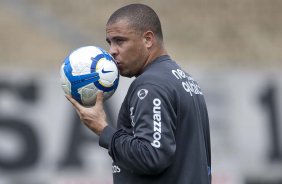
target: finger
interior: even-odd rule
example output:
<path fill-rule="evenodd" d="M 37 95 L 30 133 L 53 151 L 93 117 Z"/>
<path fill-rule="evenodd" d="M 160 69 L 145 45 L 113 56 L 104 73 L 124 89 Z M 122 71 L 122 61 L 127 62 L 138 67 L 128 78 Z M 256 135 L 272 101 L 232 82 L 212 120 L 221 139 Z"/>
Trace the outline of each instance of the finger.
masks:
<path fill-rule="evenodd" d="M 82 107 L 76 100 L 69 95 L 65 95 L 66 97 L 77 110 L 80 110 Z"/>
<path fill-rule="evenodd" d="M 98 91 L 96 98 L 96 104 L 101 105 L 103 105 L 103 102 L 104 96 L 102 91 Z"/>

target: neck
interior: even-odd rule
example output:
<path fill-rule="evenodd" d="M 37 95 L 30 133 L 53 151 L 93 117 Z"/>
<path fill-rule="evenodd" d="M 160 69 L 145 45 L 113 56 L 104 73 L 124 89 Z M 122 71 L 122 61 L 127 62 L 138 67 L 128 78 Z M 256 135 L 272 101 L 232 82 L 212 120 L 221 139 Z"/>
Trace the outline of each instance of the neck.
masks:
<path fill-rule="evenodd" d="M 167 55 L 168 54 L 166 50 L 164 49 L 162 45 L 159 45 L 159 47 L 151 48 L 153 49 L 149 50 L 149 54 L 147 60 L 146 64 L 145 62 L 145 67 L 149 64 L 151 63 L 157 58 L 163 55 Z"/>
<path fill-rule="evenodd" d="M 160 49 L 155 49 L 151 50 L 145 63 L 144 64 L 143 69 L 140 74 L 139 73 L 136 77 L 140 75 L 142 72 L 143 74 L 143 72 L 148 65 L 155 61 L 155 59 L 161 56 L 166 55 L 168 54 L 166 50 L 162 48 Z"/>

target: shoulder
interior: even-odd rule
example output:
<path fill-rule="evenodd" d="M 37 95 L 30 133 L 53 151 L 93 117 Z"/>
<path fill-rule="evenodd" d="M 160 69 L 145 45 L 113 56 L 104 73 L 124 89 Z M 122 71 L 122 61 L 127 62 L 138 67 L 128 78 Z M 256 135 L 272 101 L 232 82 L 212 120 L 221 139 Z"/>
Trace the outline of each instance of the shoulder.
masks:
<path fill-rule="evenodd" d="M 129 89 L 129 94 L 133 95 L 134 94 L 138 96 L 139 91 L 140 92 L 149 91 L 156 93 L 160 95 L 171 96 L 170 93 L 174 92 L 174 88 L 176 88 L 175 83 L 177 80 L 173 74 L 172 70 L 174 69 L 172 61 L 163 61 L 163 63 L 157 63 L 159 62 L 154 63 L 150 66 L 139 76 L 133 81 Z"/>
<path fill-rule="evenodd" d="M 142 74 L 136 78 L 135 83 L 138 84 L 149 83 L 153 84 L 158 85 L 163 82 L 166 84 L 168 84 L 173 81 L 175 77 L 173 75 L 173 70 L 174 70 L 180 67 L 172 60 L 171 60 L 169 56 L 161 56 L 148 66 Z"/>

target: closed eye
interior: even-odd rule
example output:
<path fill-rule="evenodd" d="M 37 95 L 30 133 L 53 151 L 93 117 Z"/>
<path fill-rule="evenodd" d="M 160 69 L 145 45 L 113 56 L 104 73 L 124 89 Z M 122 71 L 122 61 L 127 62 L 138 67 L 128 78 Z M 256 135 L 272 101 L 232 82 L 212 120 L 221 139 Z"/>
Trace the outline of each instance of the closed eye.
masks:
<path fill-rule="evenodd" d="M 118 45 L 124 44 L 123 43 L 127 40 L 124 38 L 117 37 L 113 39 L 113 42 Z"/>
<path fill-rule="evenodd" d="M 113 37 L 110 41 L 110 39 L 107 39 L 107 41 L 111 46 L 111 44 L 122 45 L 126 40 L 127 42 L 127 38 L 118 36 L 117 37 Z"/>

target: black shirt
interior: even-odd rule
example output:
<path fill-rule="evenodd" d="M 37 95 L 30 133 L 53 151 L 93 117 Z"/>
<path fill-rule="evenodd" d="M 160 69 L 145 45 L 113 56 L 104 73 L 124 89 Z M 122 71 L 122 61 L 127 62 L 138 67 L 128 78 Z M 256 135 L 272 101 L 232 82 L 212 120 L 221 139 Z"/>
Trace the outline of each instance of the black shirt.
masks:
<path fill-rule="evenodd" d="M 113 160 L 113 176 L 114 184 L 211 184 L 211 161 L 210 138 L 208 114 L 204 98 L 203 93 L 198 84 L 192 77 L 181 69 L 169 56 L 165 55 L 158 58 L 146 67 L 145 71 L 132 82 L 120 110 L 117 125 L 117 130 L 109 126 L 105 128 L 100 137 L 100 145 L 109 150 L 109 153 Z"/>

